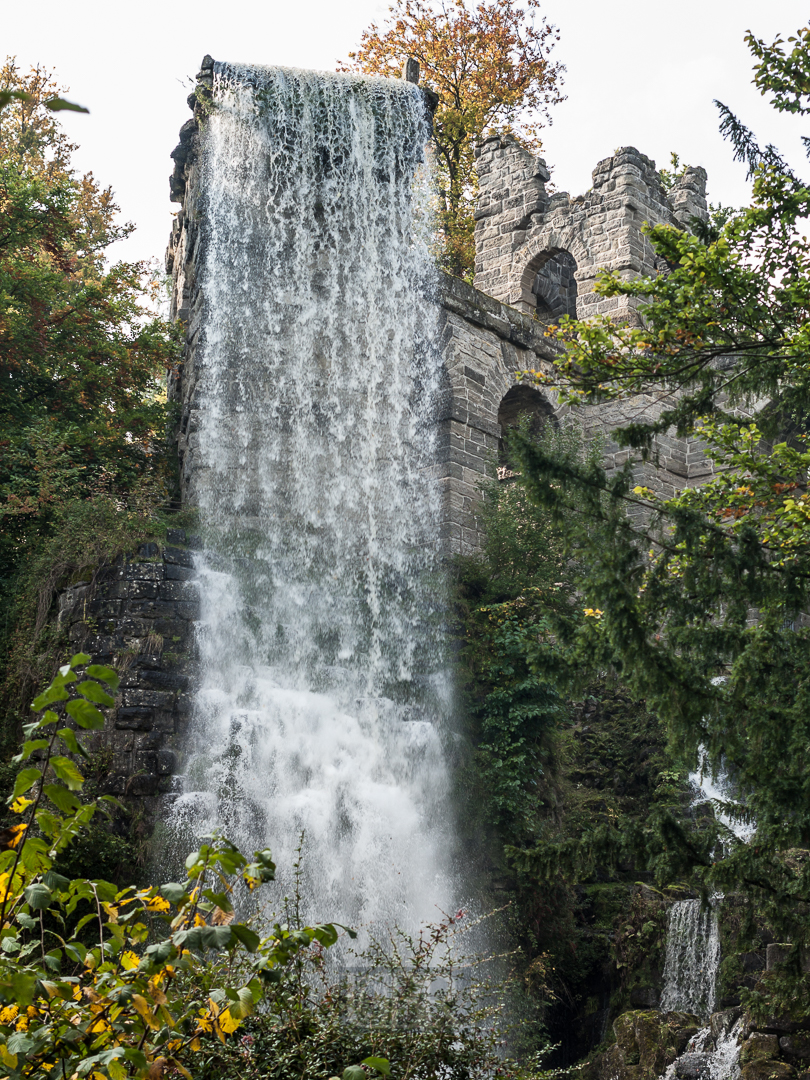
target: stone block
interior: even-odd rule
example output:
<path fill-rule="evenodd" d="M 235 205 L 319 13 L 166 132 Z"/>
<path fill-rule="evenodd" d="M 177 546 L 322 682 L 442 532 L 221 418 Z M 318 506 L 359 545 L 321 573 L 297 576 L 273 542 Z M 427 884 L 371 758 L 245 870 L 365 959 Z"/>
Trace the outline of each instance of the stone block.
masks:
<path fill-rule="evenodd" d="M 723 1010 L 713 1013 L 710 1019 L 710 1027 L 713 1038 L 717 1039 L 728 1034 L 739 1019 L 742 1013 L 741 1008 L 737 1007 Z"/>
<path fill-rule="evenodd" d="M 159 586 L 157 582 L 145 580 L 121 580 L 109 591 L 112 597 L 124 600 L 145 600 L 157 598 L 159 594 Z"/>
<path fill-rule="evenodd" d="M 151 731 L 154 725 L 153 710 L 145 708 L 130 708 L 124 707 L 116 710 L 115 728 L 136 731 Z"/>
<path fill-rule="evenodd" d="M 140 562 L 127 564 L 122 573 L 124 578 L 129 581 L 134 581 L 139 580 L 157 582 L 162 581 L 163 577 L 163 568 L 162 564 L 155 562 Z"/>
<path fill-rule="evenodd" d="M 193 567 L 193 555 L 186 550 L 172 547 L 166 547 L 163 552 L 163 558 L 165 563 L 189 567 Z"/>
<path fill-rule="evenodd" d="M 196 576 L 193 568 L 170 563 L 166 563 L 162 568 L 162 579 L 180 581 L 188 581 L 192 579 Z"/>
<path fill-rule="evenodd" d="M 154 729 L 166 735 L 174 734 L 176 730 L 176 722 L 174 713 L 166 710 L 161 710 L 155 712 L 154 721 Z"/>
<path fill-rule="evenodd" d="M 146 750 L 135 752 L 133 756 L 133 768 L 136 773 L 154 773 L 156 769 L 157 759 L 157 755 L 155 751 Z"/>
<path fill-rule="evenodd" d="M 810 1064 L 810 1033 L 804 1032 L 797 1032 L 792 1034 L 784 1035 L 779 1038 L 779 1046 L 784 1057 L 790 1062 L 804 1067 Z"/>
<path fill-rule="evenodd" d="M 183 602 L 174 603 L 174 609 L 178 617 L 182 618 L 188 621 L 194 621 L 199 619 L 200 615 L 200 607 L 199 603 Z"/>
<path fill-rule="evenodd" d="M 196 602 L 199 597 L 199 587 L 197 581 L 185 581 L 164 581 L 160 587 L 160 595 L 161 599 L 170 601 L 191 602 Z"/>
<path fill-rule="evenodd" d="M 158 752 L 156 759 L 156 771 L 158 775 L 163 776 L 172 775 L 176 770 L 176 755 L 172 751 L 164 749 Z"/>
<path fill-rule="evenodd" d="M 134 743 L 134 749 L 139 752 L 159 750 L 162 746 L 164 739 L 163 733 L 158 731 L 151 731 L 131 736 Z"/>
<path fill-rule="evenodd" d="M 188 689 L 190 681 L 189 677 L 183 674 L 159 670 L 151 670 L 142 672 L 142 681 L 147 687 L 169 691 L 184 691 Z"/>
<path fill-rule="evenodd" d="M 131 776 L 126 784 L 126 789 L 124 795 L 132 797 L 142 797 L 156 794 L 158 790 L 158 778 L 156 774 L 150 773 L 145 773 Z"/>
<path fill-rule="evenodd" d="M 707 1052 L 688 1052 L 683 1054 L 675 1060 L 674 1067 L 676 1076 L 682 1080 L 701 1080 L 709 1075 L 709 1068 L 712 1058 L 712 1054 Z"/>
<path fill-rule="evenodd" d="M 144 689 L 124 690 L 123 697 L 124 708 L 171 709 L 174 704 L 174 694 L 170 692 Z"/>

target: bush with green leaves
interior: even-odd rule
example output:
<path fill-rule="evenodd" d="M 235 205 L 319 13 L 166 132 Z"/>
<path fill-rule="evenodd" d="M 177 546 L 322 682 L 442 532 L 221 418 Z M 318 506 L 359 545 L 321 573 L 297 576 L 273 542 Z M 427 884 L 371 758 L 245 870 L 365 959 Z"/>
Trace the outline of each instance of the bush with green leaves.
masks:
<path fill-rule="evenodd" d="M 340 933 L 334 924 L 292 928 L 276 923 L 262 936 L 246 922 L 236 921 L 233 901 L 236 888 L 251 892 L 275 877 L 270 850 L 258 851 L 250 861 L 222 836 L 214 836 L 186 859 L 187 880 L 156 887 L 122 889 L 104 880 L 68 879 L 54 870 L 57 859 L 111 797 L 83 803 L 79 797 L 85 780 L 76 762 L 87 756 L 78 733 L 104 727 L 103 707 L 112 707 L 119 679 L 112 669 L 90 663 L 91 657 L 77 653 L 32 705 L 40 716 L 27 726 L 10 808 L 21 820 L 5 833 L 5 848 L 0 855 L 0 1058 L 9 1080 L 52 1076 L 108 1078 L 159 1077 L 171 1069 L 190 1079 L 189 1063 L 211 1040 L 228 1040 L 301 951 L 330 948 Z"/>

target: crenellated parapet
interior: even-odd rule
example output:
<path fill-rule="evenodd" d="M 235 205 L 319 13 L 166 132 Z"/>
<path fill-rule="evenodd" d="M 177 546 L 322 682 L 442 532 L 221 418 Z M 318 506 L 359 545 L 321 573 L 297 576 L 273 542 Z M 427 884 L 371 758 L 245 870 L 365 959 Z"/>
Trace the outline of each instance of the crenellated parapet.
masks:
<path fill-rule="evenodd" d="M 642 229 L 645 224 L 667 224 L 688 229 L 691 217 L 706 218 L 706 170 L 689 167 L 669 191 L 665 191 L 654 162 L 630 146 L 599 163 L 593 173 L 593 186 L 585 195 L 572 197 L 566 192 L 548 193 L 550 174 L 544 160 L 529 153 L 511 136 L 493 135 L 476 150 L 479 185 L 475 237 L 476 251 L 475 284 L 480 290 L 546 322 L 567 314 L 578 319 L 602 312 L 633 321 L 637 318 L 632 299 L 597 297 L 593 286 L 600 270 L 614 271 L 626 279 L 658 273 L 660 263 Z"/>

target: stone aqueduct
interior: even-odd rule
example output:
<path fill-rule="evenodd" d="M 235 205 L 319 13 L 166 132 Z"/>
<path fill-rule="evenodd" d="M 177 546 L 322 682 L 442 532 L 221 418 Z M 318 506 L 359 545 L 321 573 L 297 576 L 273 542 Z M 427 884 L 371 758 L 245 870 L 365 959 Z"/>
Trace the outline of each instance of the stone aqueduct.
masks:
<path fill-rule="evenodd" d="M 583 197 L 547 193 L 548 172 L 542 160 L 533 158 L 512 141 L 493 136 L 478 149 L 480 192 L 476 233 L 476 288 L 450 276 L 442 278 L 441 342 L 445 373 L 437 470 L 443 490 L 445 547 L 448 552 L 473 551 L 481 542 L 480 484 L 498 451 L 502 427 L 525 410 L 562 420 L 561 410 L 538 391 L 515 384 L 515 371 L 549 366 L 554 352 L 544 333 L 547 322 L 565 311 L 578 317 L 606 309 L 632 320 L 634 312 L 594 296 L 593 281 L 600 266 L 628 276 L 656 272 L 655 257 L 640 228 L 645 220 L 686 224 L 691 214 L 705 214 L 705 173 L 690 169 L 671 193 L 663 193 L 653 162 L 628 147 L 596 166 L 593 189 Z M 191 549 L 199 542 L 180 530 L 170 530 L 165 545 L 145 544 L 133 559 L 123 558 L 103 569 L 95 583 L 77 583 L 60 596 L 59 622 L 75 650 L 89 651 L 104 663 L 126 654 L 138 658 L 122 675 L 122 702 L 98 737 L 97 748 L 110 756 L 106 789 L 142 806 L 147 826 L 153 824 L 176 772 L 190 718 L 190 663 L 199 604 Z M 170 394 L 182 405 L 178 442 L 185 490 L 191 488 L 198 442 L 197 384 L 202 300 L 196 273 L 201 250 L 198 170 L 198 121 L 196 116 L 182 127 L 171 185 L 173 199 L 180 203 L 167 254 L 168 271 L 173 277 L 172 313 L 187 325 L 185 363 L 171 379 Z M 640 465 L 644 483 L 672 490 L 701 481 L 710 470 L 698 444 L 665 436 L 658 440 L 660 469 Z M 610 430 L 630 414 L 662 407 L 652 395 L 619 405 L 581 411 L 586 430 L 605 434 L 608 465 L 619 466 L 627 456 L 609 441 Z M 213 61 L 206 57 L 199 80 L 203 89 L 213 81 Z"/>
<path fill-rule="evenodd" d="M 579 319 L 601 311 L 629 321 L 638 317 L 628 300 L 600 298 L 594 291 L 595 276 L 604 268 L 629 278 L 658 272 L 655 253 L 641 228 L 646 223 L 668 223 L 687 228 L 691 216 L 706 216 L 706 171 L 690 167 L 668 193 L 663 190 L 654 162 L 629 146 L 598 163 L 590 192 L 582 196 L 547 192 L 549 172 L 543 159 L 532 156 L 510 137 L 492 135 L 476 150 L 479 189 L 475 233 L 475 287 L 444 274 L 441 283 L 441 343 L 445 375 L 437 469 L 443 493 L 443 531 L 446 550 L 451 553 L 474 551 L 481 544 L 480 484 L 497 456 L 502 427 L 527 410 L 560 421 L 562 410 L 540 391 L 516 384 L 515 371 L 550 368 L 555 349 L 544 333 L 549 323 L 564 313 Z M 167 269 L 173 278 L 172 314 L 187 325 L 186 359 L 182 369 L 170 382 L 170 395 L 182 405 L 178 442 L 184 490 L 190 489 L 197 448 L 196 357 L 202 306 L 196 273 L 201 249 L 198 211 L 198 123 L 196 115 L 182 127 L 171 184 L 172 199 L 180 203 L 167 252 Z M 711 470 L 699 443 L 663 435 L 657 442 L 659 468 L 638 464 L 639 478 L 650 487 L 671 491 L 705 479 Z M 579 419 L 588 434 L 603 433 L 608 467 L 620 467 L 628 454 L 610 441 L 610 431 L 632 415 L 655 413 L 663 403 L 652 393 L 625 403 L 582 410 Z M 213 83 L 213 60 L 206 56 L 198 79 L 203 91 Z M 200 110 L 193 94 L 189 104 Z"/>

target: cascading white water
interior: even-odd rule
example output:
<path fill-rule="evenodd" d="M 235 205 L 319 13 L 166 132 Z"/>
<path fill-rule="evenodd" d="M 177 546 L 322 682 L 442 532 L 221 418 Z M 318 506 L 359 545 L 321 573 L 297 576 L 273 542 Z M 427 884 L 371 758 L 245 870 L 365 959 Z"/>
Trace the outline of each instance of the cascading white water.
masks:
<path fill-rule="evenodd" d="M 684 1011 L 707 1019 L 716 1006 L 716 983 L 720 960 L 720 942 L 716 914 L 712 908 L 704 909 L 698 899 L 674 902 L 669 913 L 664 971 L 663 975 L 664 985 L 660 1007 L 664 1011 Z"/>
<path fill-rule="evenodd" d="M 737 802 L 737 795 L 729 777 L 722 765 L 719 770 L 713 771 L 705 749 L 702 745 L 699 749 L 699 766 L 697 770 L 689 774 L 689 780 L 695 792 L 692 805 L 696 806 L 707 802 L 711 803 L 718 820 L 730 830 L 737 838 L 748 844 L 756 833 L 756 823 L 752 821 L 744 821 L 728 815 L 720 808 L 722 804 Z"/>
<path fill-rule="evenodd" d="M 271 846 L 287 892 L 300 834 L 305 831 L 302 891 L 306 918 L 378 927 L 395 922 L 410 929 L 451 902 L 451 832 L 441 724 L 452 697 L 441 648 L 443 597 L 438 564 L 438 494 L 431 472 L 439 381 L 436 288 L 424 149 L 429 133 L 421 91 L 404 81 L 217 64 L 213 107 L 203 134 L 204 317 L 199 378 L 199 465 L 193 478 L 206 547 L 198 560 L 202 613 L 198 634 L 201 663 L 182 793 L 174 805 L 173 828 L 185 840 L 219 827 L 244 849 Z"/>

